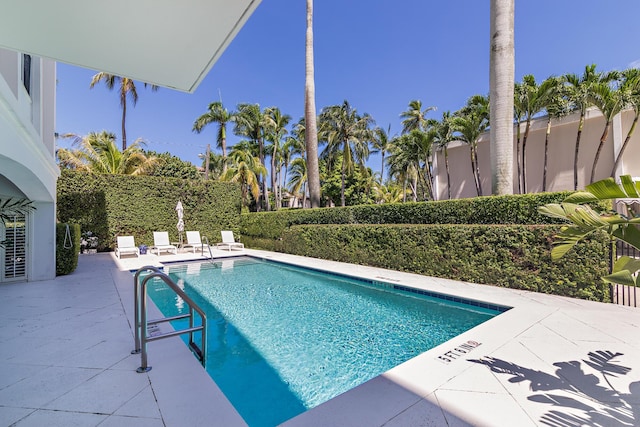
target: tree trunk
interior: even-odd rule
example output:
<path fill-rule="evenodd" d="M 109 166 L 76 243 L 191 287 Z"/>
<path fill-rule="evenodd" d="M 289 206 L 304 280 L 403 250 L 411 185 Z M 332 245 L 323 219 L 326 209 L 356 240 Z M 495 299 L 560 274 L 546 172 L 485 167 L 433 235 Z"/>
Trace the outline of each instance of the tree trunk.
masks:
<path fill-rule="evenodd" d="M 341 205 L 343 208 L 346 204 L 345 203 L 345 186 L 346 164 L 346 159 L 344 155 L 343 154 L 341 169 Z M 349 143 L 345 142 L 345 145 Z"/>
<path fill-rule="evenodd" d="M 640 108 L 636 112 L 634 119 L 619 153 L 615 160 L 614 165 L 611 172 L 611 177 L 615 178 L 616 171 L 623 156 L 624 151 L 625 151 L 630 140 L 635 130 L 638 120 L 640 116 Z"/>
<path fill-rule="evenodd" d="M 526 124 L 525 133 L 522 140 L 522 193 L 525 194 L 527 193 L 526 176 L 526 145 L 530 129 L 531 118 L 528 118 Z"/>
<path fill-rule="evenodd" d="M 209 180 L 209 176 L 210 158 L 210 154 L 211 156 L 210 149 L 210 144 L 207 144 L 206 156 L 205 161 L 205 180 Z"/>
<path fill-rule="evenodd" d="M 447 186 L 448 198 L 450 201 L 451 197 L 451 193 L 450 176 L 449 168 L 448 151 L 446 145 L 444 148 L 445 166 L 447 178 Z"/>
<path fill-rule="evenodd" d="M 474 143 L 473 150 L 474 162 L 475 166 L 474 173 L 475 180 L 478 194 L 478 196 L 482 196 L 483 194 L 479 171 L 479 166 L 477 150 L 477 143 Z"/>
<path fill-rule="evenodd" d="M 574 192 L 578 187 L 578 163 L 579 147 L 581 136 L 583 130 L 585 113 L 586 112 L 582 111 L 580 116 L 578 129 L 575 147 L 574 158 Z"/>
<path fill-rule="evenodd" d="M 122 107 L 123 105 L 122 112 L 122 148 L 123 152 L 126 150 L 127 146 L 126 131 L 125 127 L 126 115 L 126 109 L 127 105 L 126 100 L 126 95 L 122 101 Z"/>
<path fill-rule="evenodd" d="M 547 130 L 546 131 L 544 149 L 543 175 L 542 191 L 545 192 L 546 190 L 547 164 L 548 164 L 548 145 L 551 129 L 551 116 L 548 116 Z"/>
<path fill-rule="evenodd" d="M 607 138 L 609 130 L 611 124 L 611 120 L 607 121 L 597 149 L 592 167 L 590 178 L 590 183 L 594 182 L 596 167 L 604 144 Z"/>
<path fill-rule="evenodd" d="M 516 126 L 517 126 L 516 131 L 516 151 L 517 169 L 518 189 L 518 193 L 522 195 L 522 183 L 521 179 L 522 175 L 521 170 L 520 149 L 521 135 L 520 122 L 518 122 Z"/>
<path fill-rule="evenodd" d="M 227 169 L 227 158 L 226 141 L 226 137 L 223 137 L 221 140 L 223 160 L 223 166 L 222 175 L 223 173 L 223 176 Z"/>
<path fill-rule="evenodd" d="M 274 209 L 277 210 L 279 209 L 278 196 L 278 184 L 276 178 L 276 166 L 277 146 L 274 140 L 274 148 L 271 157 L 271 178 L 272 190 L 274 194 L 275 198 L 275 204 Z"/>
<path fill-rule="evenodd" d="M 266 178 L 262 173 L 259 178 L 261 182 L 263 203 L 258 202 L 259 207 L 265 207 L 266 211 L 270 211 L 270 205 L 268 189 Z M 263 166 L 265 157 L 264 152 L 264 142 L 262 138 L 258 138 L 259 150 L 259 155 L 260 162 Z"/>
<path fill-rule="evenodd" d="M 479 195 L 480 197 L 480 192 L 479 185 L 476 173 L 476 169 L 474 152 L 473 145 L 470 145 L 470 154 L 471 162 L 472 174 L 478 197 Z"/>
<path fill-rule="evenodd" d="M 492 181 L 492 194 L 513 194 L 513 121 L 514 99 L 514 0 L 491 0 L 490 15 L 490 134 Z"/>
<path fill-rule="evenodd" d="M 306 19 L 305 69 L 305 141 L 307 156 L 307 175 L 311 207 L 314 208 L 320 207 L 320 186 L 318 156 L 318 147 L 315 96 L 314 67 L 313 36 L 313 0 L 307 0 Z"/>

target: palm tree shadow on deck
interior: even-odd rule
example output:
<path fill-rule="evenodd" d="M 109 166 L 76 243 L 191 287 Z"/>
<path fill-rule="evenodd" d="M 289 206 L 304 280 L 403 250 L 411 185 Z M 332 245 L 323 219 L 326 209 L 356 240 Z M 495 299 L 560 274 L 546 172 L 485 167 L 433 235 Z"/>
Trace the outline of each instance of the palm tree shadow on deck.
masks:
<path fill-rule="evenodd" d="M 596 371 L 597 375 L 586 373 L 580 361 L 566 361 L 554 363 L 557 369 L 553 374 L 520 366 L 514 363 L 490 357 L 469 360 L 473 362 L 485 365 L 493 372 L 512 376 L 507 380 L 511 383 L 530 382 L 530 390 L 536 393 L 529 396 L 527 400 L 550 405 L 554 408 L 543 414 L 539 421 L 543 425 L 555 427 L 577 427 L 586 425 L 619 427 L 637 425 L 640 420 L 640 381 L 630 383 L 628 393 L 618 390 L 611 384 L 610 379 L 629 374 L 631 368 L 620 365 L 614 359 L 624 354 L 600 350 L 588 353 L 588 360 L 582 360 L 584 364 Z"/>

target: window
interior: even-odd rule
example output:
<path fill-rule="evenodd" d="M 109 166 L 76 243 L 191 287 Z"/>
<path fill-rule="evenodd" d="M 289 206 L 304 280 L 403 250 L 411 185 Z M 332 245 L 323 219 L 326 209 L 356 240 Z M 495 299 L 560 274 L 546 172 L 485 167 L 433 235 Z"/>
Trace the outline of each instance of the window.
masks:
<path fill-rule="evenodd" d="M 31 95 L 31 55 L 23 54 L 22 57 L 22 76 L 23 84 L 28 94 Z"/>
<path fill-rule="evenodd" d="M 26 237 L 27 230 L 26 223 L 27 219 L 24 214 L 12 214 L 4 226 L 0 223 L 0 241 L 3 241 L 4 251 L 3 257 L 0 261 L 0 265 L 2 269 L 0 272 L 0 282 L 5 281 L 25 279 L 27 274 L 26 267 Z"/>

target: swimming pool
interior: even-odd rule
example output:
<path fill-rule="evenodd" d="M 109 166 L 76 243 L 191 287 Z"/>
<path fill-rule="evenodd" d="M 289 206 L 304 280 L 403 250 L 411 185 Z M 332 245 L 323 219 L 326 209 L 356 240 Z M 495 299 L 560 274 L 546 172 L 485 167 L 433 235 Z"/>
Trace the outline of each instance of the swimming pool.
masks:
<path fill-rule="evenodd" d="M 273 426 L 322 403 L 424 352 L 497 315 L 499 311 L 414 293 L 410 289 L 389 283 L 358 279 L 252 258 L 244 257 L 212 263 L 197 263 L 165 267 L 165 271 L 207 312 L 208 322 L 207 355 L 207 371 L 250 426 Z M 179 314 L 186 308 L 180 299 L 159 282 L 148 286 L 149 296 L 167 317 Z"/>

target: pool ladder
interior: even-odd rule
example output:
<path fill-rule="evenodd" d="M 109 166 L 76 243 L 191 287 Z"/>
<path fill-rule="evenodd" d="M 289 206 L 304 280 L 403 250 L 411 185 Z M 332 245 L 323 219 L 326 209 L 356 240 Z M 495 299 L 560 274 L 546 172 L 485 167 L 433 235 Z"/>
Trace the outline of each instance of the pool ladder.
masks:
<path fill-rule="evenodd" d="M 134 278 L 134 298 L 135 348 L 130 354 L 141 354 L 141 366 L 135 371 L 139 373 L 147 372 L 151 370 L 147 360 L 147 342 L 189 333 L 189 342 L 188 346 L 204 367 L 206 356 L 206 317 L 204 312 L 169 276 L 156 267 L 152 266 L 145 266 L 136 271 Z M 146 289 L 148 281 L 157 278 L 164 281 L 189 307 L 189 313 L 181 315 L 153 320 L 147 320 L 147 294 Z M 148 336 L 148 326 L 185 318 L 189 318 L 189 327 L 190 328 Z M 193 339 L 194 332 L 201 332 L 201 345 L 200 348 Z M 200 315 L 202 322 L 200 326 L 194 326 L 194 311 Z M 144 272 L 151 272 L 140 283 L 139 276 Z"/>
<path fill-rule="evenodd" d="M 214 261 L 213 255 L 212 253 L 208 238 L 205 236 L 202 237 L 206 240 L 206 246 L 207 246 L 210 258 L 210 261 L 213 265 Z M 204 256 L 204 245 L 202 245 L 201 250 L 201 255 Z"/>

